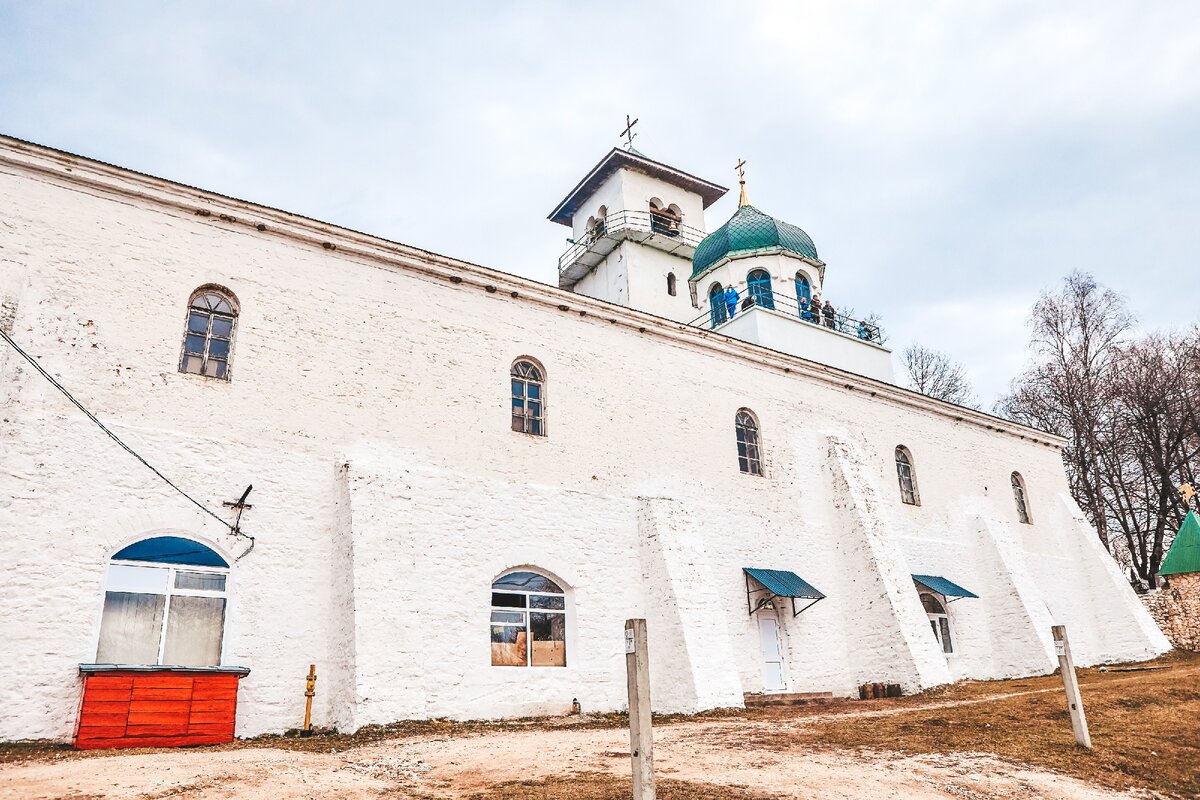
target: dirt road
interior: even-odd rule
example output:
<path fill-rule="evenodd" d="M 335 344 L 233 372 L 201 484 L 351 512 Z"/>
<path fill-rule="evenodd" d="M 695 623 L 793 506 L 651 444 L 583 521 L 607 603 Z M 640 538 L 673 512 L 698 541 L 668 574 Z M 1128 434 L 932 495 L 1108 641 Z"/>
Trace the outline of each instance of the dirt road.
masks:
<path fill-rule="evenodd" d="M 627 733 L 619 729 L 562 729 L 393 740 L 333 753 L 299 752 L 271 749 L 173 751 L 38 761 L 0 767 L 0 797 L 39 800 L 50 798 L 136 800 L 183 798 L 302 800 L 309 798 L 446 798 L 493 797 L 489 788 L 506 781 L 529 781 L 572 773 L 629 774 Z M 1110 798 L 1123 797 L 1062 776 L 1016 767 L 989 756 L 969 754 L 921 756 L 791 748 L 787 741 L 789 724 L 744 721 L 683 723 L 656 729 L 656 770 L 663 778 L 709 785 L 714 797 L 747 789 L 770 798 L 930 799 L 935 798 Z M 505 791 L 505 796 L 534 799 L 546 796 L 533 787 Z"/>

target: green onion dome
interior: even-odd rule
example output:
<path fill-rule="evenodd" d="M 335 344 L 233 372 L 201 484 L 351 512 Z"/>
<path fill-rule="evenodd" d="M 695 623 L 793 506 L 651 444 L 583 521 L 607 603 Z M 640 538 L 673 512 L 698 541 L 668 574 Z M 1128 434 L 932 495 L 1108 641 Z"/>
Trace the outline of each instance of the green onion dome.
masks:
<path fill-rule="evenodd" d="M 694 253 L 692 279 L 696 279 L 714 265 L 729 256 L 754 254 L 764 252 L 784 251 L 815 261 L 820 261 L 813 241 L 803 229 L 775 219 L 747 204 L 739 207 L 736 213 L 722 226 L 702 240 Z"/>

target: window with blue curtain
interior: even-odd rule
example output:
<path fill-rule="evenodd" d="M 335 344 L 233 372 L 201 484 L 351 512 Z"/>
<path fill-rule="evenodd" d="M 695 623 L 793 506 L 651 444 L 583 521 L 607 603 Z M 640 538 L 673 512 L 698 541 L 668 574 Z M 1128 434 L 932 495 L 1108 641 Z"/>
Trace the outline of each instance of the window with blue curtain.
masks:
<path fill-rule="evenodd" d="M 753 270 L 747 277 L 749 295 L 754 304 L 765 308 L 774 309 L 774 302 L 770 276 L 765 270 Z"/>
<path fill-rule="evenodd" d="M 718 283 L 714 283 L 710 288 L 708 292 L 710 307 L 710 323 L 713 328 L 727 320 L 727 311 L 723 295 L 724 293 L 723 287 Z"/>

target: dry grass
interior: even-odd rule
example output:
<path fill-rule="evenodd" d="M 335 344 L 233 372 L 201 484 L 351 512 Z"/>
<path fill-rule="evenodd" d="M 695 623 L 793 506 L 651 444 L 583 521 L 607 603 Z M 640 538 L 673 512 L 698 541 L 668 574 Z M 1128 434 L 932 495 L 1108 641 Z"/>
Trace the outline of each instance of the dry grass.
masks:
<path fill-rule="evenodd" d="M 523 800 L 629 800 L 632 793 L 631 780 L 600 773 L 588 772 L 536 781 L 512 781 L 495 784 L 483 792 L 468 795 L 468 800 L 512 800 L 517 797 Z M 656 786 L 658 800 L 787 800 L 780 795 L 768 795 L 738 787 L 688 781 L 658 780 Z"/>
<path fill-rule="evenodd" d="M 898 711 L 877 716 L 821 719 L 792 731 L 782 748 L 822 746 L 902 751 L 907 753 L 986 752 L 1016 762 L 1057 771 L 1115 789 L 1141 788 L 1183 796 L 1200 796 L 1200 654 L 1177 653 L 1156 663 L 1171 666 L 1163 671 L 1123 672 L 1078 671 L 1093 747 L 1091 752 L 1075 746 L 1060 675 L 1013 681 L 965 682 L 898 701 L 858 703 L 860 710 L 870 705 L 881 711 Z M 775 712 L 775 718 L 797 720 L 822 711 L 809 707 L 795 712 Z M 754 746 L 780 750 L 780 737 L 761 738 Z"/>

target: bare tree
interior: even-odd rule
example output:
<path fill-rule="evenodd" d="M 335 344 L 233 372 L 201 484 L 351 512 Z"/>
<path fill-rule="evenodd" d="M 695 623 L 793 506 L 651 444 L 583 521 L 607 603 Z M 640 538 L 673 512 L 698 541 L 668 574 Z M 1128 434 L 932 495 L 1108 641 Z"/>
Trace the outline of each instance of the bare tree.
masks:
<path fill-rule="evenodd" d="M 1132 569 L 1137 585 L 1152 587 L 1163 556 L 1185 513 L 1177 488 L 1182 482 L 1195 482 L 1195 471 L 1200 452 L 1200 329 L 1135 336 L 1123 297 L 1098 285 L 1089 275 L 1072 273 L 1057 292 L 1043 294 L 1032 311 L 1031 365 L 1013 382 L 1011 393 L 997 404 L 997 412 L 1016 420 L 1066 437 L 1064 460 L 1072 492 L 1107 548 Z"/>
<path fill-rule="evenodd" d="M 1030 346 L 1032 363 L 1012 384 L 1010 394 L 996 403 L 996 412 L 1013 420 L 1068 438 L 1064 459 L 1071 490 L 1107 548 L 1109 542 L 1101 456 L 1104 445 L 1098 439 L 1107 410 L 1111 407 L 1119 350 L 1133 323 L 1122 296 L 1098 284 L 1088 273 L 1072 272 L 1057 292 L 1044 292 L 1034 306 L 1030 319 L 1032 334 Z"/>
<path fill-rule="evenodd" d="M 925 347 L 919 344 L 912 344 L 903 351 L 902 357 L 909 387 L 927 396 L 965 406 L 978 408 L 978 401 L 967 375 L 964 366 L 943 353 Z"/>
<path fill-rule="evenodd" d="M 1174 532 L 1179 528 L 1186 510 L 1178 493 L 1179 484 L 1196 481 L 1195 469 L 1200 452 L 1200 330 L 1183 333 L 1154 334 L 1120 349 L 1112 394 L 1112 404 L 1097 437 L 1105 446 L 1099 451 L 1100 472 L 1109 530 L 1120 534 L 1121 544 L 1141 584 L 1151 587 Z"/>

